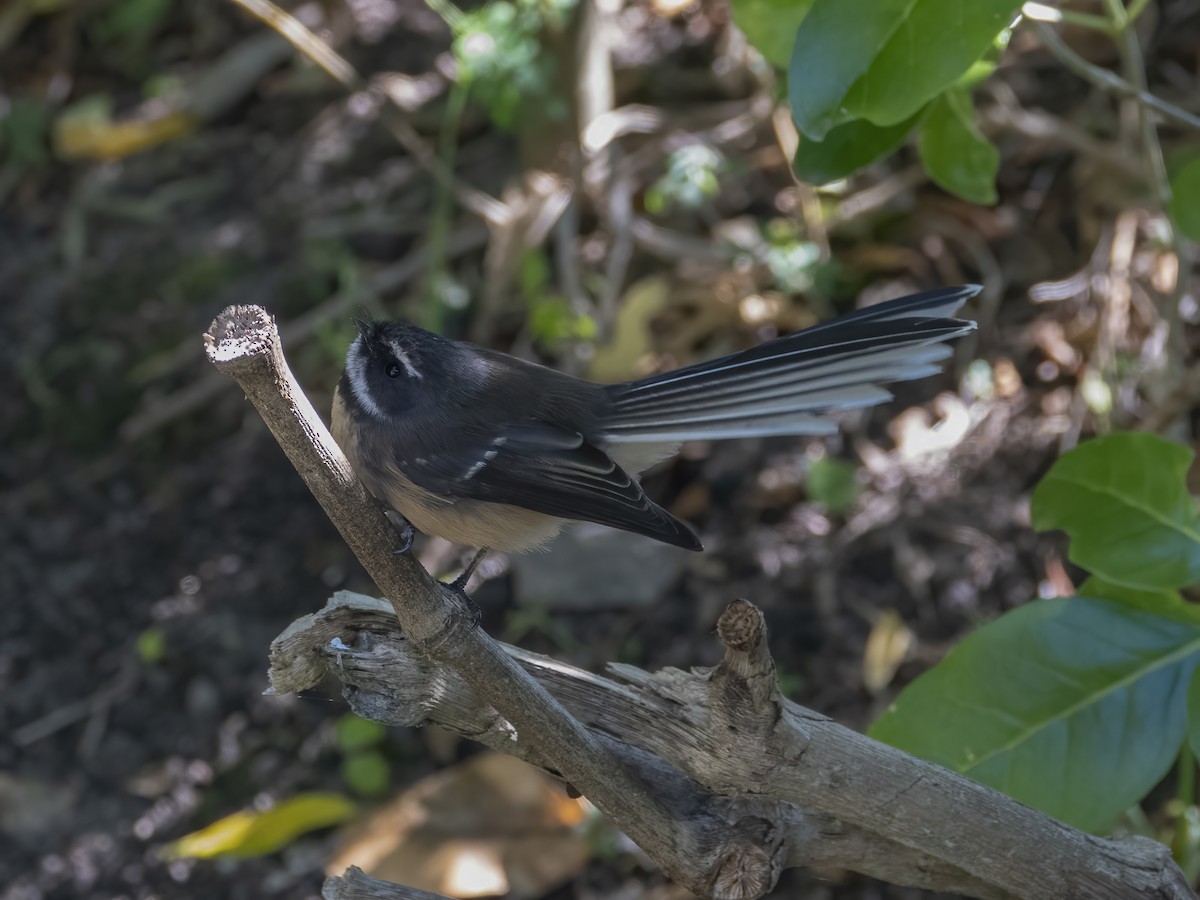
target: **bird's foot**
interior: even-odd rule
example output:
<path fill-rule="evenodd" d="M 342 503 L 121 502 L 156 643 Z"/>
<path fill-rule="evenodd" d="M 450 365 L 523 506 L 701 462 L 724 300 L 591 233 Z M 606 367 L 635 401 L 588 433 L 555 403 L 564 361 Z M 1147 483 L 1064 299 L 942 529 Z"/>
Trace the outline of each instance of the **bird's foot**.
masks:
<path fill-rule="evenodd" d="M 410 551 L 413 545 L 415 536 L 415 528 L 398 513 L 392 510 L 386 510 L 385 515 L 389 521 L 399 532 L 401 543 L 399 547 L 393 550 L 393 555 L 400 556 Z"/>

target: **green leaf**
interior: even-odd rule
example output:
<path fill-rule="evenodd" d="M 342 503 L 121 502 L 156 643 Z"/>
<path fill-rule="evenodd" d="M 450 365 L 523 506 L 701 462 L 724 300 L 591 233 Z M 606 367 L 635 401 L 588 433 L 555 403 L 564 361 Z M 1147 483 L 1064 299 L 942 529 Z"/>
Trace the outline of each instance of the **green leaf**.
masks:
<path fill-rule="evenodd" d="M 1190 746 L 1194 755 L 1200 760 L 1200 669 L 1197 669 L 1192 678 L 1188 688 L 1188 735 Z"/>
<path fill-rule="evenodd" d="M 157 627 L 150 627 L 141 632 L 136 638 L 136 649 L 139 660 L 146 665 L 153 665 L 159 663 L 165 657 L 167 649 L 166 635 L 162 629 Z"/>
<path fill-rule="evenodd" d="M 817 0 L 798 28 L 789 65 L 788 92 L 794 120 L 803 135 L 821 141 L 833 127 L 852 118 L 842 110 L 846 95 L 886 44 L 899 22 L 911 9 L 915 0 Z"/>
<path fill-rule="evenodd" d="M 39 101 L 18 97 L 13 99 L 5 114 L 0 114 L 0 162 L 9 162 L 20 168 L 32 168 L 40 166 L 48 160 L 47 134 L 49 117 L 47 106 Z"/>
<path fill-rule="evenodd" d="M 794 172 L 801 181 L 818 185 L 841 179 L 879 158 L 895 151 L 903 144 L 909 131 L 916 121 L 915 117 L 902 123 L 886 127 L 877 126 L 863 120 L 857 120 L 835 127 L 821 141 L 801 137 L 793 163 Z"/>
<path fill-rule="evenodd" d="M 347 713 L 338 719 L 336 725 L 337 743 L 340 750 L 344 753 L 348 753 L 376 746 L 381 743 L 386 735 L 386 727 L 380 723 L 366 719 L 352 713 Z"/>
<path fill-rule="evenodd" d="M 1200 158 L 1196 158 L 1178 170 L 1171 181 L 1172 197 L 1169 209 L 1170 215 L 1179 231 L 1191 240 L 1200 242 Z"/>
<path fill-rule="evenodd" d="M 878 125 L 892 125 L 907 119 L 966 73 L 1007 26 L 1022 3 L 1018 0 L 837 0 L 817 0 L 798 28 L 789 69 L 788 91 L 794 118 L 801 133 L 820 141 L 834 126 L 855 118 L 864 118 Z"/>
<path fill-rule="evenodd" d="M 780 68 L 786 68 L 790 60 L 797 30 L 815 0 L 732 0 L 732 13 L 735 24 L 767 61 Z"/>
<path fill-rule="evenodd" d="M 978 129 L 971 97 L 966 89 L 950 89 L 930 103 L 922 125 L 918 146 L 924 167 L 934 182 L 947 191 L 976 204 L 993 205 L 997 202 L 995 180 L 999 165 L 999 152 Z"/>
<path fill-rule="evenodd" d="M 1083 444 L 1059 458 L 1036 488 L 1032 500 L 1032 520 L 1035 530 L 1062 529 L 1070 535 L 1069 559 L 1110 583 L 1141 590 L 1170 590 L 1200 582 L 1200 517 L 1186 487 L 1186 477 L 1193 455 L 1190 449 L 1151 434 L 1129 432 L 1110 435 Z"/>
<path fill-rule="evenodd" d="M 1170 770 L 1187 728 L 1186 688 L 1200 659 L 1200 623 L 1175 621 L 1105 600 L 1077 597 L 1032 602 L 1003 616 L 967 637 L 936 667 L 912 683 L 872 728 L 871 736 L 966 775 L 1082 829 L 1104 830 L 1127 808 L 1138 801 Z"/>
<path fill-rule="evenodd" d="M 960 79 L 991 47 L 999 34 L 1011 23 L 1022 5 L 1022 0 L 917 0 L 910 4 L 910 11 L 898 24 L 888 43 L 875 57 L 865 75 L 857 81 L 844 102 L 851 113 L 881 125 L 891 124 L 909 117 L 933 98 Z"/>
<path fill-rule="evenodd" d="M 357 806 L 341 794 L 309 793 L 297 795 L 264 812 L 241 811 L 221 819 L 166 846 L 161 853 L 166 859 L 193 858 L 207 859 L 222 856 L 245 858 L 269 854 L 284 847 L 305 833 L 339 823 L 354 814 Z"/>
<path fill-rule="evenodd" d="M 829 457 L 825 457 L 812 463 L 808 471 L 806 481 L 806 490 L 810 499 L 834 513 L 843 511 L 853 504 L 858 494 L 858 486 L 856 478 L 857 469 L 853 464 L 847 461 Z"/>
<path fill-rule="evenodd" d="M 1086 579 L 1076 592 L 1080 596 L 1108 600 L 1157 615 L 1182 621 L 1200 623 L 1200 605 L 1185 601 L 1178 591 L 1144 591 L 1113 584 L 1093 576 Z"/>
<path fill-rule="evenodd" d="M 370 750 L 362 752 L 355 752 L 344 759 L 341 767 L 344 780 L 356 794 L 366 796 L 374 796 L 383 793 L 388 787 L 390 775 L 390 767 L 386 758 L 379 751 Z"/>

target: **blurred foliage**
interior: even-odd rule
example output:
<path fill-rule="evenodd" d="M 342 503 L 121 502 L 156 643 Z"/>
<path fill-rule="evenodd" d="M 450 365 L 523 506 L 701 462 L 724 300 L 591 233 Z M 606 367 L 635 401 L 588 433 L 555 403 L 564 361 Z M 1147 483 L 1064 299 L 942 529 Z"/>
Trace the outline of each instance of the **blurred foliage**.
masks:
<path fill-rule="evenodd" d="M 167 647 L 166 636 L 163 630 L 157 627 L 152 627 L 146 629 L 139 634 L 136 641 L 136 650 L 139 660 L 146 665 L 154 665 L 162 661 L 166 655 Z"/>
<path fill-rule="evenodd" d="M 173 7 L 173 0 L 121 0 L 108 8 L 92 25 L 93 37 L 100 42 L 108 42 L 129 38 L 139 41 L 149 40 L 160 28 Z"/>
<path fill-rule="evenodd" d="M 1200 242 L 1200 156 L 1181 167 L 1171 181 L 1172 197 L 1170 208 L 1170 214 L 1179 230 L 1190 240 Z"/>
<path fill-rule="evenodd" d="M 810 499 L 831 513 L 841 513 L 850 507 L 858 497 L 857 468 L 852 462 L 825 456 L 813 462 L 809 468 L 805 484 L 807 493 Z"/>
<path fill-rule="evenodd" d="M 546 347 L 554 347 L 563 341 L 591 341 L 597 336 L 597 326 L 593 317 L 586 313 L 576 311 L 567 299 L 552 291 L 550 265 L 545 251 L 540 248 L 531 248 L 522 255 L 519 270 L 519 283 L 521 294 L 527 305 L 529 326 L 535 338 Z"/>
<path fill-rule="evenodd" d="M 556 84 L 557 72 L 554 58 L 545 51 L 541 35 L 547 30 L 562 31 L 578 0 L 492 0 L 474 11 L 460 12 L 443 3 L 431 4 L 441 13 L 454 32 L 453 52 L 458 66 L 458 83 L 469 86 L 473 97 L 487 109 L 493 121 L 503 128 L 514 128 L 522 110 L 538 109 L 551 119 L 563 119 L 568 111 Z"/>
<path fill-rule="evenodd" d="M 720 192 L 720 178 L 728 169 L 728 163 L 724 155 L 714 148 L 701 144 L 690 144 L 675 151 L 667 157 L 665 173 L 646 192 L 644 202 L 646 210 L 658 216 L 675 209 L 694 210 L 713 200 Z"/>
<path fill-rule="evenodd" d="M 343 779 L 353 792 L 362 796 L 377 796 L 386 791 L 390 784 L 391 768 L 380 747 L 386 736 L 386 728 L 381 724 L 353 714 L 346 714 L 338 719 L 336 725 L 337 745 L 342 754 L 341 772 Z"/>
<path fill-rule="evenodd" d="M 14 99 L 6 114 L 0 120 L 0 160 L 22 169 L 39 168 L 47 162 L 49 153 L 47 143 L 49 116 L 45 104 L 33 99 L 19 97 Z"/>
<path fill-rule="evenodd" d="M 1186 805 L 1181 801 L 1176 801 L 1177 808 L 1174 812 L 1174 827 L 1170 842 L 1173 855 L 1190 884 L 1195 884 L 1200 877 L 1200 808 L 1194 804 Z"/>
<path fill-rule="evenodd" d="M 822 261 L 820 247 L 814 242 L 802 239 L 798 224 L 792 219 L 775 218 L 767 222 L 764 231 L 768 242 L 764 256 L 764 261 L 777 288 L 784 292 L 800 294 L 812 290 L 817 283 L 823 268 L 828 268 Z"/>
<path fill-rule="evenodd" d="M 938 665 L 908 686 L 871 729 L 872 736 L 970 776 L 1080 828 L 1105 832 L 1129 806 L 1138 803 L 1168 772 L 1189 735 L 1195 741 L 1200 705 L 1187 697 L 1200 661 L 1200 607 L 1184 602 L 1175 590 L 1200 583 L 1200 518 L 1185 481 L 1194 454 L 1188 449 L 1148 433 L 1120 433 L 1088 442 L 1059 458 L 1034 492 L 1032 517 L 1038 529 L 1061 528 L 1070 535 L 1070 559 L 1099 575 L 1082 585 L 1076 597 L 1034 601 L 1006 614 L 964 639 Z M 1196 765 L 1185 752 L 1185 765 Z"/>
<path fill-rule="evenodd" d="M 385 756 L 377 750 L 361 750 L 346 756 L 343 760 L 341 768 L 342 777 L 353 792 L 364 797 L 378 796 L 386 792 L 390 784 L 391 767 Z"/>
<path fill-rule="evenodd" d="M 351 753 L 356 751 L 375 747 L 382 742 L 386 734 L 385 726 L 377 722 L 371 721 L 354 714 L 347 714 L 340 717 L 336 722 L 337 743 L 340 750 L 344 753 Z"/>

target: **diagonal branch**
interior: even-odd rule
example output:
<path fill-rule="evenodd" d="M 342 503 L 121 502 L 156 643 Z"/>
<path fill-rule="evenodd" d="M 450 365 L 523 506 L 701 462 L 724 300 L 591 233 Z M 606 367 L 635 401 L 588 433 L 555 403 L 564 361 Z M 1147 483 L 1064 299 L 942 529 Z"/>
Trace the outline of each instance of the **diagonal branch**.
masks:
<path fill-rule="evenodd" d="M 625 766 L 595 734 L 581 725 L 491 637 L 477 627 L 456 594 L 430 576 L 411 555 L 395 556 L 396 535 L 383 513 L 351 471 L 348 462 L 296 382 L 284 358 L 275 321 L 261 306 L 234 306 L 217 316 L 205 337 L 207 357 L 221 371 L 238 382 L 331 520 L 389 601 L 408 641 L 428 660 L 460 678 L 508 723 L 512 737 L 535 745 L 560 774 L 585 795 L 675 880 L 700 894 L 709 894 L 719 873 L 722 850 L 744 839 L 727 833 L 728 823 L 711 817 L 679 819 L 659 801 L 654 787 Z M 710 861 L 706 867 L 697 856 L 702 847 Z"/>

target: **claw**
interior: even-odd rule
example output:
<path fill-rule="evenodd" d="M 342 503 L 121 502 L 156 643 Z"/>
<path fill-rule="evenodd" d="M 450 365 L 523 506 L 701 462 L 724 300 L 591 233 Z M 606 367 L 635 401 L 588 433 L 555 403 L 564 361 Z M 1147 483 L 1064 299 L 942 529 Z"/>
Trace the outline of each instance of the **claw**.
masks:
<path fill-rule="evenodd" d="M 393 555 L 400 556 L 410 551 L 413 545 L 415 536 L 415 531 L 410 524 L 405 524 L 400 531 L 401 545 L 392 551 Z"/>
<path fill-rule="evenodd" d="M 393 551 L 393 555 L 403 555 L 412 549 L 415 536 L 415 529 L 399 513 L 392 510 L 387 510 L 384 515 L 398 531 L 401 539 L 401 546 Z"/>

